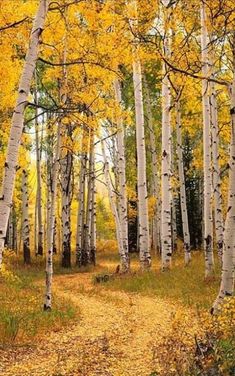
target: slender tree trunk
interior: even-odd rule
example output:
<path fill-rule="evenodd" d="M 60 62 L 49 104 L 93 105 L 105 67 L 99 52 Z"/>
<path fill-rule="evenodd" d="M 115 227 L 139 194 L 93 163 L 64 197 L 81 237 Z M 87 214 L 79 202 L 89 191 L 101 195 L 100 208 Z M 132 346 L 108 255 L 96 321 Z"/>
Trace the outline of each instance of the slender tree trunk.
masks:
<path fill-rule="evenodd" d="M 92 193 L 92 198 L 91 196 L 92 201 L 91 208 L 91 218 L 90 237 L 90 260 L 91 264 L 96 265 L 96 184 L 95 167 L 94 150 L 93 148 L 92 168 L 92 189 L 91 187 Z"/>
<path fill-rule="evenodd" d="M 31 79 L 32 80 L 37 58 L 39 41 L 40 41 L 40 36 L 43 30 L 48 7 L 48 0 L 40 0 L 39 7 L 34 22 L 31 34 L 28 51 L 25 60 L 24 68 L 22 73 L 18 91 L 18 95 L 12 121 L 9 140 L 4 172 L 4 177 L 0 202 L 0 268 L 2 263 L 2 256 L 8 221 L 14 186 L 18 156 L 18 152 L 23 128 L 24 116 L 24 111 L 27 104 L 28 95 L 30 90 Z"/>
<path fill-rule="evenodd" d="M 149 235 L 148 203 L 147 189 L 146 168 L 146 157 L 145 142 L 144 121 L 143 99 L 142 90 L 142 79 L 141 66 L 137 50 L 134 54 L 133 71 L 134 92 L 135 102 L 136 130 L 137 159 L 137 178 L 138 200 L 138 234 L 139 242 L 140 262 L 141 268 L 145 269 L 151 266 L 150 244 Z"/>
<path fill-rule="evenodd" d="M 57 138 L 55 155 L 54 160 L 52 165 L 51 176 L 51 183 L 50 196 L 51 198 L 49 216 L 49 225 L 47 242 L 46 265 L 46 288 L 45 293 L 44 310 L 51 310 L 52 304 L 52 288 L 53 266 L 53 255 L 54 233 L 55 211 L 56 198 L 57 194 L 57 178 L 59 166 L 60 150 L 60 123 L 59 121 L 57 131 Z"/>
<path fill-rule="evenodd" d="M 140 259 L 140 265 L 142 269 L 146 269 L 150 268 L 151 264 L 149 229 L 148 204 L 146 168 L 146 157 L 145 140 L 144 117 L 143 99 L 142 80 L 142 75 L 141 64 L 139 54 L 139 42 L 136 37 L 133 41 L 133 78 L 134 90 L 135 108 L 136 130 L 137 168 L 137 182 L 138 204 L 138 244 Z M 132 0 L 135 16 L 130 21 L 131 26 L 135 33 L 138 33 L 138 19 L 137 2 Z"/>
<path fill-rule="evenodd" d="M 215 229 L 216 241 L 218 254 L 220 259 L 222 259 L 223 243 L 223 232 L 224 228 L 223 223 L 222 204 L 221 181 L 220 176 L 219 157 L 219 133 L 218 129 L 217 108 L 217 101 L 215 89 L 215 85 L 212 81 L 210 84 L 211 88 L 210 104 L 211 114 L 211 121 L 212 143 L 212 154 L 213 166 L 212 170 L 213 180 L 213 185 L 214 207 Z"/>
<path fill-rule="evenodd" d="M 185 261 L 185 265 L 188 265 L 191 260 L 191 251 L 190 238 L 188 218 L 187 203 L 185 184 L 184 167 L 183 155 L 182 144 L 181 121 L 180 101 L 177 101 L 176 108 L 176 120 L 177 142 L 178 165 L 179 176 L 180 188 L 180 202 L 182 221 L 183 233 L 184 247 Z"/>
<path fill-rule="evenodd" d="M 90 213 L 91 217 L 90 224 L 90 263 L 94 265 L 96 265 L 96 183 L 95 162 L 95 149 L 94 136 L 94 132 L 92 132 L 91 149 L 91 157 L 90 155 L 91 161 L 90 167 L 91 187 L 91 203 L 90 207 L 91 211 Z"/>
<path fill-rule="evenodd" d="M 80 173 L 79 182 L 78 206 L 77 224 L 76 245 L 76 263 L 79 268 L 83 265 L 83 256 L 82 258 L 83 245 L 85 213 L 85 193 L 86 171 L 86 162 L 87 160 L 86 151 L 84 150 L 85 146 L 85 131 L 83 131 L 82 147 L 83 151 L 81 159 Z"/>
<path fill-rule="evenodd" d="M 202 82 L 202 91 L 203 113 L 203 151 L 204 173 L 204 239 L 205 261 L 205 275 L 206 277 L 210 276 L 213 272 L 214 265 L 213 254 L 213 222 L 211 206 L 212 183 L 211 176 L 211 160 L 210 137 L 210 106 L 208 88 L 208 83 L 205 78 Z M 207 77 L 209 68 L 208 61 L 208 36 L 206 24 L 206 15 L 205 6 L 203 3 L 201 6 L 201 39 L 202 61 L 202 72 L 204 77 Z"/>
<path fill-rule="evenodd" d="M 71 267 L 71 220 L 70 216 L 71 196 L 72 172 L 72 166 L 73 164 L 71 151 L 66 150 L 65 155 L 61 158 L 60 162 L 61 174 L 62 201 L 62 267 L 69 268 Z M 71 135 L 67 128 L 68 132 L 67 137 Z"/>
<path fill-rule="evenodd" d="M 232 296 L 234 292 L 235 261 L 235 34 L 234 32 L 233 45 L 233 58 L 234 74 L 232 86 L 231 97 L 231 109 L 230 111 L 232 119 L 231 126 L 230 158 L 229 165 L 229 178 L 228 201 L 228 207 L 226 216 L 225 225 L 223 244 L 222 267 L 222 275 L 220 288 L 219 293 L 216 299 L 212 308 L 212 313 L 217 310 L 218 306 L 222 303 L 224 298 L 227 297 Z"/>
<path fill-rule="evenodd" d="M 125 136 L 123 123 L 123 119 L 120 117 L 118 117 L 117 122 L 117 163 L 119 175 L 119 216 L 122 232 L 122 237 L 123 249 L 126 255 L 127 265 L 125 265 L 126 269 L 125 271 L 129 271 L 129 255 L 128 232 L 128 222 L 127 203 L 126 180 L 126 168 L 125 145 Z M 119 104 L 120 108 L 122 106 L 122 102 L 120 82 L 117 79 L 114 83 L 115 94 L 116 100 Z"/>
<path fill-rule="evenodd" d="M 153 225 L 152 238 L 152 244 L 155 251 L 160 248 L 160 242 L 159 235 L 160 227 L 158 211 L 160 198 L 159 191 L 158 173 L 157 158 L 156 140 L 155 135 L 151 106 L 150 95 L 148 86 L 145 76 L 144 78 L 145 89 L 146 95 L 146 106 L 147 118 L 150 135 L 150 143 L 151 165 L 152 174 L 151 189 L 151 194 L 156 200 L 154 207 L 154 213 L 152 227 Z"/>
<path fill-rule="evenodd" d="M 36 106 L 35 132 L 36 152 L 36 159 L 37 181 L 37 212 L 38 232 L 38 236 L 37 255 L 43 255 L 43 230 L 42 209 L 42 189 L 41 168 L 41 146 L 39 140 L 39 132 L 38 113 L 38 109 Z M 38 104 L 38 95 L 36 90 L 35 95 L 35 102 L 37 106 Z"/>
<path fill-rule="evenodd" d="M 162 179 L 161 185 L 162 191 L 161 224 L 161 233 L 162 265 L 162 270 L 169 269 L 171 265 L 172 249 L 172 237 L 171 226 L 172 222 L 171 213 L 171 186 L 170 182 L 171 172 L 171 136 L 170 111 L 171 101 L 170 84 L 166 65 L 163 61 L 163 69 L 162 92 L 162 173 L 161 171 Z M 164 39 L 164 52 L 167 57 L 170 53 L 169 44 L 169 35 L 167 34 Z"/>
<path fill-rule="evenodd" d="M 26 264 L 30 264 L 31 259 L 30 250 L 30 233 L 29 216 L 28 209 L 29 205 L 28 188 L 28 174 L 25 168 L 22 172 L 22 233 L 23 247 L 23 251 L 24 263 Z"/>
<path fill-rule="evenodd" d="M 90 139 L 89 156 L 89 160 L 87 172 L 87 194 L 86 201 L 87 199 L 86 210 L 86 218 L 84 226 L 84 246 L 83 246 L 85 258 L 84 259 L 86 265 L 90 263 L 90 233 L 91 223 L 92 217 L 91 219 L 92 205 L 92 178 L 91 173 L 92 169 L 93 147 L 92 135 L 90 133 Z"/>
<path fill-rule="evenodd" d="M 115 221 L 116 228 L 116 232 L 118 247 L 120 257 L 121 261 L 121 270 L 124 271 L 128 270 L 129 265 L 129 261 L 127 257 L 127 255 L 124 248 L 122 238 L 123 240 L 122 232 L 122 228 L 118 213 L 117 207 L 115 203 L 115 193 L 113 189 L 112 183 L 109 171 L 109 164 L 106 156 L 104 143 L 105 142 L 101 141 L 102 152 L 104 163 L 104 175 L 109 197 L 110 205 Z"/>
<path fill-rule="evenodd" d="M 34 211 L 34 253 L 37 257 L 38 247 L 38 191 L 37 189 L 36 196 Z"/>

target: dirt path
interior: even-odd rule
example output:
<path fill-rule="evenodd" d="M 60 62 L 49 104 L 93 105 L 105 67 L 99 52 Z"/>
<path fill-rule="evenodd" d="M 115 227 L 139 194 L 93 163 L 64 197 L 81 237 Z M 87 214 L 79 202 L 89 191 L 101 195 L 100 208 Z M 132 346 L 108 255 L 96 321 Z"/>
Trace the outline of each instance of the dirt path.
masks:
<path fill-rule="evenodd" d="M 106 376 L 148 376 L 153 372 L 152 363 L 153 351 L 152 344 L 156 337 L 161 337 L 169 328 L 172 315 L 177 308 L 158 298 L 147 297 L 119 292 L 108 291 L 101 286 L 94 288 L 91 282 L 92 275 L 87 273 L 73 275 L 57 276 L 54 280 L 54 287 L 57 297 L 68 297 L 78 309 L 78 317 L 71 328 L 65 328 L 58 332 L 53 332 L 49 334 L 48 338 L 43 340 L 29 351 L 15 359 L 0 375 L 4 376 L 8 375 L 15 376 L 39 376 L 43 375 L 52 376 L 60 376 L 64 375 L 71 376 L 93 376 L 97 375 Z"/>

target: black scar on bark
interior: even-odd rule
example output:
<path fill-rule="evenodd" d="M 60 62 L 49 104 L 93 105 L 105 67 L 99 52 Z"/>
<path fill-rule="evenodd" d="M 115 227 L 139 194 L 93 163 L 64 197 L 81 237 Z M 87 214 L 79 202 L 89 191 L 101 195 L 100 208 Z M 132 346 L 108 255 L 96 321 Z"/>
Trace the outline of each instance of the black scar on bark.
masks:
<path fill-rule="evenodd" d="M 46 311 L 51 311 L 52 310 L 51 307 L 50 307 L 45 304 L 44 303 L 43 310 Z"/>

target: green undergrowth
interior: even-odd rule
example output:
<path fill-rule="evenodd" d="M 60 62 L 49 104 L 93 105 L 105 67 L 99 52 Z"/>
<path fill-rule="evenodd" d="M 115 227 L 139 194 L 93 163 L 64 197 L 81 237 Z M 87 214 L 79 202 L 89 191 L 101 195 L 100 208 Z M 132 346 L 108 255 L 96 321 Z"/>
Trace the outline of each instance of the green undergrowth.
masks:
<path fill-rule="evenodd" d="M 150 271 L 144 272 L 140 272 L 135 266 L 135 257 L 133 257 L 134 261 L 134 268 L 132 268 L 132 272 L 126 275 L 120 275 L 112 276 L 107 282 L 103 284 L 106 289 L 119 290 L 131 293 L 139 293 L 147 295 L 152 295 L 173 301 L 178 301 L 182 304 L 195 307 L 209 309 L 218 291 L 220 279 L 220 267 L 216 264 L 214 276 L 206 280 L 204 279 L 204 263 L 203 254 L 199 252 L 193 252 L 193 259 L 190 265 L 185 268 L 183 261 L 183 255 L 177 254 L 173 261 L 172 270 L 165 272 L 160 272 L 160 260 L 154 260 L 153 266 Z"/>
<path fill-rule="evenodd" d="M 44 283 L 43 282 L 45 274 L 39 262 L 37 262 L 31 266 L 25 266 L 17 260 L 17 257 L 13 255 L 5 255 L 3 268 L 0 274 L 0 345 L 12 343 L 29 343 L 34 338 L 43 335 L 48 329 L 53 330 L 60 330 L 63 326 L 68 324 L 78 313 L 70 301 L 65 299 L 57 298 L 56 292 L 53 297 L 53 310 L 49 312 L 43 312 Z"/>

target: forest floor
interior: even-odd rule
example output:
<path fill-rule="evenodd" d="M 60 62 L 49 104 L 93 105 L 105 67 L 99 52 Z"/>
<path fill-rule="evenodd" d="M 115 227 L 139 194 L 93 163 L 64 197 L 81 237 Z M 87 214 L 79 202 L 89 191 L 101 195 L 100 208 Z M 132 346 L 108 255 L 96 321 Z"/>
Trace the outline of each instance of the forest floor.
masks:
<path fill-rule="evenodd" d="M 97 375 L 106 376 L 127 376 L 178 375 L 177 366 L 182 369 L 184 362 L 187 363 L 187 351 L 181 348 L 185 346 L 194 351 L 195 345 L 195 336 L 201 331 L 202 319 L 199 310 L 205 312 L 209 301 L 212 302 L 219 280 L 204 284 L 204 292 L 207 296 L 203 298 L 199 280 L 203 276 L 193 276 L 189 282 L 191 271 L 182 271 L 176 264 L 176 274 L 164 276 L 160 282 L 156 271 L 145 274 L 136 271 L 132 276 L 122 277 L 115 277 L 106 283 L 95 284 L 94 279 L 98 272 L 102 274 L 114 272 L 117 262 L 115 257 L 102 257 L 98 260 L 99 266 L 94 270 L 77 273 L 57 274 L 54 278 L 54 285 L 55 299 L 72 304 L 74 311 L 74 317 L 66 324 L 52 330 L 48 329 L 44 334 L 25 344 L 13 344 L 2 346 L 0 350 L 0 375 L 5 376 L 38 376 L 42 375 L 53 376 L 93 376 Z M 202 296 L 192 305 L 187 293 L 197 280 L 199 286 L 195 285 L 196 294 Z M 180 289 L 177 273 L 181 276 L 181 283 L 183 294 L 179 293 Z M 44 284 L 40 276 L 35 283 L 40 287 Z M 169 289 L 164 298 L 164 291 L 168 283 Z M 137 269 L 137 262 L 133 261 L 133 269 Z M 182 281 L 182 272 L 185 279 L 186 287 Z M 205 302 L 205 307 L 200 309 L 201 302 Z M 167 359 L 168 365 L 164 364 Z"/>

